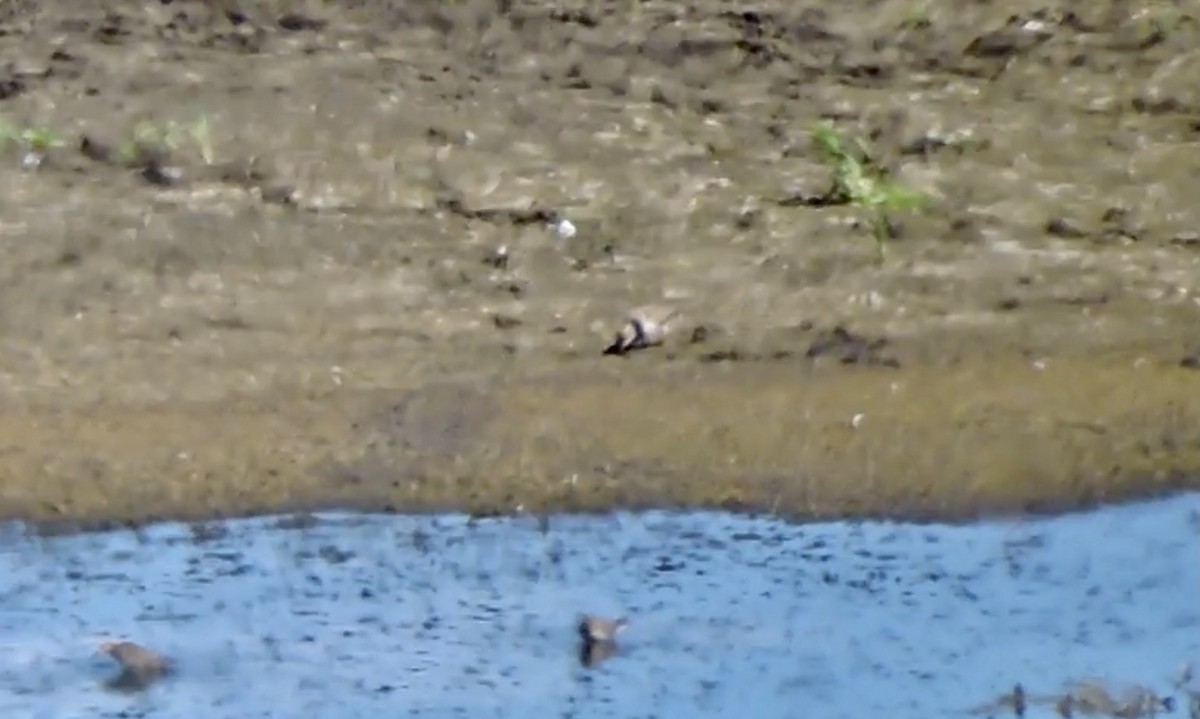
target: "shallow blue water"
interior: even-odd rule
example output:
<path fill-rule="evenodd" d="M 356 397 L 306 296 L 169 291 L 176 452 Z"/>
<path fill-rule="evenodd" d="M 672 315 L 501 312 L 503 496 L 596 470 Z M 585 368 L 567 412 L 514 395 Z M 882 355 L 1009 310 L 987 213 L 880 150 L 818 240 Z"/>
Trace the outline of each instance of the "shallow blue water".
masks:
<path fill-rule="evenodd" d="M 1058 692 L 1067 683 L 1092 676 L 1166 691 L 1180 663 L 1200 658 L 1200 494 L 1058 518 L 953 526 L 842 522 L 801 525 L 723 514 L 675 513 L 553 518 L 544 533 L 532 519 L 326 515 L 299 529 L 275 517 L 224 523 L 218 538 L 197 539 L 188 525 L 164 524 L 141 531 L 38 538 L 11 527 L 0 534 L 0 717 L 295 717 L 345 719 L 418 715 L 424 717 L 920 717 L 957 715 L 1022 681 L 1032 694 Z M 126 637 L 172 655 L 180 671 L 139 694 L 114 693 L 102 684 L 116 672 L 110 659 L 93 655 L 100 640 Z M 617 655 L 592 669 L 579 664 L 573 625 L 583 611 L 632 617 Z"/>

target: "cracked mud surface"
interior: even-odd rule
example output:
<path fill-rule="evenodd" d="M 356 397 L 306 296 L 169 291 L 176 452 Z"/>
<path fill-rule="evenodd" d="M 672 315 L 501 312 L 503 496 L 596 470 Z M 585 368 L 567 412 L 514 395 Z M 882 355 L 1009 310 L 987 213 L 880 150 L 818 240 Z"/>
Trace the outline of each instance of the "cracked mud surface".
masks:
<path fill-rule="evenodd" d="M 1098 2 L 1081 11 L 1065 2 L 969 3 L 949 9 L 894 0 L 839 4 L 467 2 L 459 3 L 110 3 L 101 11 L 66 2 L 10 3 L 0 19 L 0 116 L 10 128 L 48 132 L 58 142 L 36 154 L 16 130 L 0 155 L 0 340 L 1 516 L 71 522 L 219 515 L 334 504 L 400 511 L 457 507 L 485 513 L 675 504 L 762 508 L 805 517 L 859 514 L 960 517 L 983 512 L 1063 508 L 1200 484 L 1200 216 L 1194 148 L 1200 136 L 1200 24 L 1194 6 L 1164 2 Z M 807 133 L 822 118 L 863 141 L 892 177 L 930 196 L 924 211 L 903 214 L 881 265 L 864 219 L 853 207 L 806 205 L 830 181 Z M 665 344 L 617 357 L 601 355 L 631 310 L 649 304 L 679 311 Z M 550 228 L 564 217 L 578 229 L 566 240 Z"/>

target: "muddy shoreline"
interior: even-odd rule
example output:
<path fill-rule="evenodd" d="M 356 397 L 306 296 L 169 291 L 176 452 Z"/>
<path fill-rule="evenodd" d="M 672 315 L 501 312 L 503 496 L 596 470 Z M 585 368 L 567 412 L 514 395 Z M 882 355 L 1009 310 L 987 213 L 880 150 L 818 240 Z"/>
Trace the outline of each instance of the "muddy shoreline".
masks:
<path fill-rule="evenodd" d="M 672 368 L 630 357 L 617 369 L 609 362 L 550 375 L 436 382 L 408 389 L 339 389 L 290 401 L 256 398 L 124 407 L 33 408 L 0 416 L 8 447 L 2 464 L 4 518 L 23 518 L 66 527 L 340 508 L 395 512 L 541 513 L 678 506 L 769 512 L 802 519 L 861 516 L 954 521 L 989 515 L 1055 512 L 1197 488 L 1200 464 L 1200 412 L 1185 394 L 1195 387 L 1195 372 L 1179 368 L 1051 360 L 1041 367 L 996 357 L 983 366 L 872 368 L 777 363 L 749 369 L 680 361 Z"/>
<path fill-rule="evenodd" d="M 725 3 L 468 2 L 366 2 L 299 13 L 288 3 L 108 3 L 102 12 L 65 2 L 13 3 L 0 18 L 3 215 L 0 230 L 0 518 L 66 525 L 216 517 L 336 506 L 388 511 L 541 512 L 669 505 L 763 510 L 796 517 L 874 516 L 959 519 L 994 513 L 1055 511 L 1200 487 L 1200 218 L 1192 191 L 1200 99 L 1200 17 L 1171 4 L 968 3 L 952 12 L 905 2 L 767 3 L 751 12 Z M 873 167 L 928 198 L 921 210 L 899 213 L 882 263 L 861 208 L 809 201 L 829 189 L 831 173 L 809 134 L 819 120 L 864 143 Z M 629 312 L 647 305 L 679 312 L 664 345 L 618 357 L 601 356 Z"/>

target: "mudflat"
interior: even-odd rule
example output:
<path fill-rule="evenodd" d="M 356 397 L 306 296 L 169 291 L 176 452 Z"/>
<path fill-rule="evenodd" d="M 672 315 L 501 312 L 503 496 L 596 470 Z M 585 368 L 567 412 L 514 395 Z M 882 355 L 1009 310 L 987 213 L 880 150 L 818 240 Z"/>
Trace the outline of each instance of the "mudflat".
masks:
<path fill-rule="evenodd" d="M 483 513 L 683 505 L 767 510 L 799 517 L 880 516 L 956 519 L 998 512 L 1049 511 L 1200 486 L 1200 227 L 1195 152 L 1200 133 L 1200 18 L 1195 7 L 1167 2 L 865 2 L 434 2 L 112 2 L 99 6 L 56 0 L 6 3 L 0 14 L 0 197 L 0 517 L 81 525 L 336 507 L 399 511 L 459 509 Z M 829 122 L 883 177 L 926 198 L 919 208 L 893 212 L 879 257 L 868 208 L 830 196 L 832 168 L 812 139 L 816 123 Z M 664 344 L 621 355 L 602 354 L 631 312 L 645 306 L 672 317 Z"/>

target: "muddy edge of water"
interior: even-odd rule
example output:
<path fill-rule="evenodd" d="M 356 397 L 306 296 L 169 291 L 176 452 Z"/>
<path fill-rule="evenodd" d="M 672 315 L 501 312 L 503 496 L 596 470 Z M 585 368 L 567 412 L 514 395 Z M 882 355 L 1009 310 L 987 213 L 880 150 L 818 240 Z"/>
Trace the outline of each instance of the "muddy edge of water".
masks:
<path fill-rule="evenodd" d="M 398 510 L 459 508 L 482 512 L 672 505 L 766 508 L 803 517 L 863 514 L 939 517 L 1070 507 L 1200 485 L 1200 237 L 1192 149 L 1200 127 L 1200 18 L 1168 4 L 1095 3 L 1083 12 L 1065 2 L 965 3 L 951 13 L 909 2 L 768 3 L 749 13 L 718 3 L 642 3 L 636 13 L 602 3 L 471 2 L 363 3 L 299 15 L 289 4 L 111 3 L 96 12 L 71 3 L 10 3 L 0 18 L 0 113 L 14 131 L 1 156 L 0 315 L 5 363 L 0 378 L 0 516 L 64 522 L 213 516 L 331 505 Z M 805 206 L 829 181 L 806 133 L 822 117 L 869 142 L 896 177 L 932 196 L 928 210 L 905 218 L 885 264 L 877 265 L 867 232 L 849 208 Z M 626 311 L 649 302 L 682 312 L 667 346 L 622 358 L 598 356 Z M 30 129 L 58 138 L 32 169 Z M 552 239 L 556 211 L 580 228 L 568 242 Z"/>
<path fill-rule="evenodd" d="M 409 390 L 340 390 L 305 399 L 270 398 L 142 407 L 39 408 L 0 417 L 8 446 L 1 464 L 5 515 L 53 521 L 142 520 L 164 517 L 194 518 L 329 506 L 395 511 L 466 509 L 475 512 L 580 510 L 677 505 L 770 510 L 801 517 L 870 516 L 959 519 L 996 512 L 1052 511 L 1194 487 L 1200 466 L 1200 413 L 1190 398 L 1195 376 L 1179 369 L 1052 361 L 1041 371 L 1023 362 L 992 358 L 988 363 L 951 369 L 914 367 L 903 371 L 761 367 L 752 372 L 703 371 L 687 364 L 671 369 L 645 363 L 621 373 L 597 367 L 578 376 L 446 383 Z"/>

